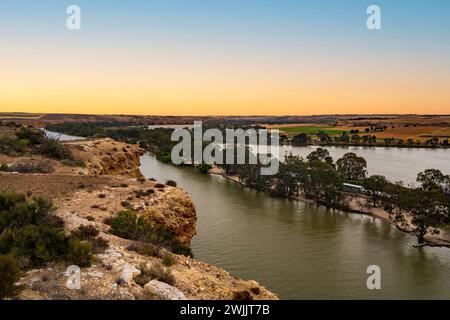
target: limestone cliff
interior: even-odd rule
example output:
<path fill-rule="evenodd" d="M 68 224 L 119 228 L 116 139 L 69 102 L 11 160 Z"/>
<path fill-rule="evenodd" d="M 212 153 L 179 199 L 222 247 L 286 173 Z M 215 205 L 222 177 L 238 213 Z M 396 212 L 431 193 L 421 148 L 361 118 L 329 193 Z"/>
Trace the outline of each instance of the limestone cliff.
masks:
<path fill-rule="evenodd" d="M 100 231 L 100 236 L 108 241 L 108 248 L 102 253 L 97 254 L 91 267 L 81 269 L 81 290 L 68 289 L 66 285 L 68 277 L 66 270 L 67 266 L 61 263 L 55 263 L 42 269 L 29 270 L 20 281 L 25 287 L 20 296 L 21 299 L 231 299 L 235 297 L 258 299 L 276 299 L 276 296 L 254 281 L 247 281 L 236 278 L 225 271 L 192 258 L 163 251 L 155 255 L 142 255 L 131 249 L 135 242 L 117 237 L 110 232 L 110 228 L 105 222 L 120 211 L 130 209 L 134 210 L 138 215 L 148 218 L 153 224 L 162 226 L 173 235 L 183 247 L 190 247 L 192 239 L 196 232 L 197 217 L 195 207 L 187 193 L 183 189 L 144 179 L 139 170 L 140 156 L 144 151 L 138 147 L 108 139 L 97 139 L 69 142 L 67 144 L 77 158 L 84 161 L 86 167 L 74 167 L 54 160 L 55 170 L 48 174 L 0 173 L 0 190 L 10 190 L 40 195 L 53 199 L 56 209 L 55 214 L 64 220 L 68 233 L 82 225 L 91 225 Z M 143 269 L 161 266 L 168 254 L 174 261 L 174 265 L 161 267 L 166 271 L 170 270 L 173 277 L 170 285 L 154 279 L 146 283 L 137 280 Z"/>
<path fill-rule="evenodd" d="M 127 144 L 108 138 L 103 139 L 87 140 L 82 140 L 67 142 L 66 143 L 76 158 L 83 161 L 86 166 L 87 174 L 94 175 L 109 175 L 133 177 L 143 177 L 139 170 L 140 161 L 140 157 L 145 151 L 136 145 Z"/>

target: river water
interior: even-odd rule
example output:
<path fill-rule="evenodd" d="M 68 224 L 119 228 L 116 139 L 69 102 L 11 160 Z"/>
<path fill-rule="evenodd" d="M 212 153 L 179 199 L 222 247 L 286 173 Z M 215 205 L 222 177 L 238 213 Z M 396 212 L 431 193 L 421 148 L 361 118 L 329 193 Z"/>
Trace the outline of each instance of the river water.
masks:
<path fill-rule="evenodd" d="M 220 176 L 202 175 L 192 168 L 180 168 L 160 163 L 152 155 L 146 154 L 141 157 L 141 171 L 148 178 L 152 177 L 163 181 L 173 179 L 190 194 L 196 206 L 198 217 L 197 234 L 191 243 L 195 258 L 223 268 L 236 276 L 246 279 L 254 279 L 284 299 L 450 299 L 450 248 L 413 248 L 416 241 L 413 236 L 399 231 L 391 225 L 368 216 L 327 209 L 311 204 L 270 197 L 266 194 L 245 188 Z M 413 183 L 418 172 L 426 168 L 439 168 L 448 173 L 450 160 L 450 150 L 375 148 L 337 148 L 327 148 L 335 159 L 350 151 L 360 154 L 368 160 L 369 172 L 383 174 L 391 180 L 400 180 Z M 366 283 L 368 276 L 366 270 L 369 265 L 378 265 L 381 269 L 381 290 L 368 290 Z M 293 148 L 293 153 L 305 156 L 315 148 Z"/>
<path fill-rule="evenodd" d="M 161 163 L 147 153 L 141 159 L 141 170 L 146 177 L 164 181 L 170 178 L 187 190 L 196 205 L 198 215 L 197 234 L 193 239 L 192 248 L 196 258 L 221 267 L 238 277 L 256 280 L 284 299 L 362 299 L 366 298 L 407 299 L 450 298 L 450 248 L 412 248 L 416 241 L 413 236 L 399 231 L 391 225 L 371 217 L 322 208 L 315 205 L 269 197 L 268 195 L 244 188 L 233 182 L 219 176 L 201 175 L 193 168 L 179 168 Z M 370 265 L 378 265 L 381 269 L 381 290 L 368 290 L 366 269 Z M 390 161 L 386 161 L 384 167 L 391 167 Z"/>
<path fill-rule="evenodd" d="M 45 134 L 48 138 L 56 139 L 61 141 L 65 141 L 82 140 L 87 138 L 69 135 L 61 133 L 49 131 L 45 129 L 42 128 L 41 130 L 43 130 Z"/>

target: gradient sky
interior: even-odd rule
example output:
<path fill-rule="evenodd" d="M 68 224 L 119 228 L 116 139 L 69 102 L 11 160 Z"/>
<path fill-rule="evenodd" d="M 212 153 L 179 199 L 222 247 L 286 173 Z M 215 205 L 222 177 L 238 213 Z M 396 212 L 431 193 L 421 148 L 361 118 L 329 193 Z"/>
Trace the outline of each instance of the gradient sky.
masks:
<path fill-rule="evenodd" d="M 163 0 L 103 1 L 99 0 L 0 0 L 0 112 L 10 111 L 69 113 L 184 115 L 288 115 L 350 113 L 423 113 L 450 114 L 450 1 L 444 0 Z M 66 29 L 66 7 L 71 4 L 80 5 L 82 12 L 82 30 L 73 32 Z M 382 31 L 369 31 L 366 27 L 366 9 L 371 4 L 380 5 L 382 12 Z"/>

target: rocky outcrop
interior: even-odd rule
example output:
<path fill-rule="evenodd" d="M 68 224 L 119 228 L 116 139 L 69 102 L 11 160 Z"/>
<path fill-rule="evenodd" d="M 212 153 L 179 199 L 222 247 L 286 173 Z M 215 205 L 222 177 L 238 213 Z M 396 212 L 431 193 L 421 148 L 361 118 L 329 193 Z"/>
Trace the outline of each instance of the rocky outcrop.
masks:
<path fill-rule="evenodd" d="M 150 295 L 154 295 L 170 300 L 185 300 L 187 299 L 183 293 L 179 290 L 178 289 L 163 282 L 161 282 L 157 280 L 152 280 L 145 285 L 144 284 L 144 289 L 146 293 Z"/>
<path fill-rule="evenodd" d="M 104 219 L 124 210 L 131 208 L 139 214 L 147 218 L 156 225 L 162 225 L 165 230 L 170 232 L 183 247 L 189 248 L 191 244 L 191 240 L 196 233 L 196 227 L 197 217 L 195 207 L 192 201 L 186 192 L 182 189 L 147 180 L 128 179 L 115 177 L 109 185 L 99 186 L 94 193 L 91 189 L 79 189 L 71 195 L 70 201 L 62 201 L 58 206 L 57 213 L 63 217 L 69 225 L 78 223 L 78 218 L 85 218 L 89 216 L 93 216 L 99 219 Z M 71 213 L 76 211 L 77 215 Z"/>
<path fill-rule="evenodd" d="M 187 193 L 183 189 L 144 179 L 139 170 L 139 159 L 143 150 L 135 146 L 125 144 L 109 139 L 98 139 L 67 142 L 74 155 L 85 163 L 85 167 L 74 167 L 55 161 L 55 171 L 50 174 L 34 174 L 0 173 L 0 188 L 14 191 L 27 192 L 33 195 L 40 195 L 53 199 L 56 210 L 55 214 L 64 220 L 67 233 L 83 225 L 91 225 L 99 231 L 99 236 L 108 242 L 108 248 L 100 253 L 96 254 L 92 266 L 80 270 L 80 280 L 81 288 L 75 290 L 67 286 L 69 274 L 66 265 L 56 262 L 41 269 L 35 269 L 25 272 L 20 282 L 25 288 L 20 295 L 21 299 L 184 299 L 231 299 L 245 291 L 248 297 L 255 299 L 277 299 L 276 296 L 254 281 L 247 281 L 236 278 L 224 270 L 185 256 L 172 253 L 161 247 L 159 253 L 139 254 L 131 248 L 137 244 L 133 241 L 121 238 L 110 233 L 110 226 L 104 223 L 120 211 L 132 209 L 140 216 L 144 216 L 155 225 L 159 225 L 171 233 L 181 246 L 189 248 L 193 237 L 196 233 L 196 225 L 197 217 L 195 207 Z M 162 280 L 157 274 L 148 274 L 149 270 L 142 266 L 156 267 L 155 273 L 163 272 Z M 167 283 L 163 281 L 165 273 L 171 274 Z"/>
<path fill-rule="evenodd" d="M 191 243 L 191 240 L 196 233 L 196 223 L 197 219 L 196 212 L 193 202 L 189 197 L 182 189 L 170 187 L 166 187 L 165 190 L 158 189 L 160 194 L 164 192 L 164 198 L 159 201 L 153 201 L 154 205 L 148 209 L 144 209 L 142 213 L 148 218 L 156 224 L 160 225 L 164 225 L 166 230 L 172 233 L 181 245 L 185 247 L 190 247 Z"/>
<path fill-rule="evenodd" d="M 136 178 L 141 178 L 142 175 L 139 169 L 140 163 L 140 157 L 145 151 L 136 145 L 132 145 L 116 141 L 109 138 L 103 138 L 105 139 L 87 140 L 81 140 L 66 142 L 72 152 L 76 158 L 83 161 L 86 167 L 86 174 L 93 175 L 103 175 L 124 176 Z"/>

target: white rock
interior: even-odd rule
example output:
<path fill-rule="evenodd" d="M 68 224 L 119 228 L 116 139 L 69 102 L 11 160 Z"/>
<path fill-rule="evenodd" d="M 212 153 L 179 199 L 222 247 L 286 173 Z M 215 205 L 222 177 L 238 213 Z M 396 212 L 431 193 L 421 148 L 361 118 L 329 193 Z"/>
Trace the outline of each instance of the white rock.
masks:
<path fill-rule="evenodd" d="M 121 278 L 123 279 L 125 283 L 130 284 L 130 283 L 133 279 L 141 274 L 141 271 L 135 267 L 129 264 L 125 264 L 123 267 L 122 274 Z"/>
<path fill-rule="evenodd" d="M 157 280 L 151 280 L 151 281 L 147 283 L 144 287 L 145 291 L 149 294 L 153 294 L 170 300 L 186 300 L 185 296 L 181 291 L 176 288 L 165 283 Z"/>

